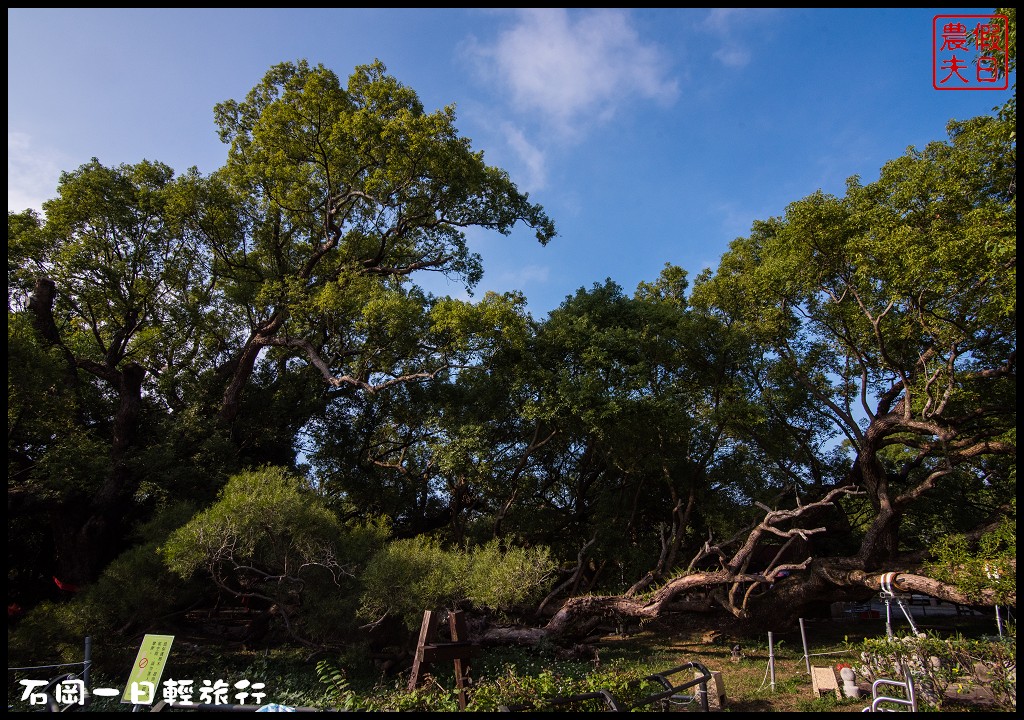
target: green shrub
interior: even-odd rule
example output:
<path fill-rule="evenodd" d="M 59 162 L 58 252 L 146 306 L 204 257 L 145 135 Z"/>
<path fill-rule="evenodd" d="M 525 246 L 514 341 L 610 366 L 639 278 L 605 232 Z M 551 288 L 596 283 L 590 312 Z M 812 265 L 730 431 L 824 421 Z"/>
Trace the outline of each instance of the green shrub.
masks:
<path fill-rule="evenodd" d="M 419 627 L 425 609 L 453 609 L 465 600 L 497 612 L 511 612 L 526 602 L 539 597 L 554 567 L 546 548 L 503 548 L 495 541 L 471 550 L 445 549 L 435 540 L 423 537 L 391 542 L 371 560 L 362 577 L 364 589 L 359 615 L 371 621 L 390 615 L 401 618 L 411 631 Z"/>
<path fill-rule="evenodd" d="M 52 662 L 58 658 L 74 662 L 82 659 L 84 638 L 117 635 L 141 627 L 147 629 L 162 618 L 195 601 L 201 594 L 201 585 L 184 581 L 167 570 L 157 552 L 157 546 L 173 528 L 187 520 L 192 511 L 183 505 L 165 509 L 152 520 L 139 527 L 133 534 L 135 539 L 154 538 L 125 551 L 111 562 L 96 581 L 66 602 L 43 602 L 28 613 L 9 636 L 9 652 L 23 658 Z M 101 654 L 106 651 L 107 644 L 93 642 L 94 652 Z"/>
<path fill-rule="evenodd" d="M 660 684 L 646 678 L 648 671 L 638 665 L 626 666 L 615 664 L 599 669 L 585 663 L 576 673 L 571 664 L 561 664 L 554 668 L 546 667 L 540 670 L 524 670 L 514 665 L 507 665 L 497 677 L 477 683 L 472 690 L 470 710 L 485 712 L 498 711 L 503 705 L 511 708 L 524 707 L 535 708 L 539 711 L 561 710 L 606 711 L 610 708 L 605 698 L 597 697 L 565 703 L 567 699 L 607 691 L 620 706 L 632 706 L 653 694 L 665 691 Z M 659 709 L 656 704 L 639 707 L 642 711 L 654 711 Z"/>
<path fill-rule="evenodd" d="M 497 612 L 507 612 L 520 608 L 529 602 L 538 599 L 541 591 L 551 576 L 554 566 L 547 547 L 529 548 L 509 546 L 503 548 L 496 539 L 477 549 L 471 553 L 466 584 L 467 595 L 478 605 Z"/>
<path fill-rule="evenodd" d="M 282 468 L 268 467 L 232 476 L 221 491 L 218 502 L 172 533 L 159 551 L 168 568 L 185 579 L 203 570 L 220 590 L 240 598 L 256 598 L 265 601 L 283 619 L 290 633 L 299 639 L 324 641 L 351 631 L 358 591 L 355 577 L 364 560 L 383 543 L 388 528 L 382 523 L 346 528 L 303 479 Z"/>
<path fill-rule="evenodd" d="M 8 651 L 11 664 L 17 666 L 33 664 L 70 663 L 83 661 L 85 636 L 96 637 L 108 630 L 108 626 L 93 604 L 76 601 L 62 603 L 43 601 L 24 615 L 13 632 L 9 632 Z"/>
<path fill-rule="evenodd" d="M 1012 515 L 1006 517 L 991 531 L 985 534 L 974 544 L 962 535 L 945 535 L 929 549 L 935 561 L 925 566 L 925 571 L 934 578 L 954 585 L 970 598 L 980 599 L 983 590 L 993 590 L 997 604 L 1014 605 L 1016 593 L 1016 527 L 1015 514 L 1016 500 L 1011 498 Z"/>
<path fill-rule="evenodd" d="M 868 639 L 862 645 L 860 674 L 870 681 L 884 678 L 903 682 L 905 669 L 913 679 L 918 697 L 922 704 L 941 709 L 947 692 L 952 688 L 962 690 L 967 687 L 976 687 L 987 691 L 996 705 L 1008 711 L 1016 707 L 1016 670 L 1015 637 L 987 639 L 943 638 L 921 635 L 904 637 Z"/>
<path fill-rule="evenodd" d="M 370 560 L 362 577 L 364 590 L 358 616 L 373 622 L 388 615 L 400 618 L 411 631 L 419 628 L 424 610 L 451 607 L 465 597 L 465 577 L 469 562 L 466 554 L 460 551 L 445 551 L 436 540 L 421 536 L 389 543 Z"/>
<path fill-rule="evenodd" d="M 185 525 L 173 533 L 161 549 L 161 553 L 169 568 L 186 579 L 201 568 L 211 573 L 218 582 L 225 582 L 231 577 L 242 581 L 245 567 L 255 567 L 255 575 L 265 572 L 271 575 L 288 577 L 306 564 L 314 563 L 333 568 L 338 566 L 336 545 L 342 530 L 337 519 L 302 482 L 282 468 L 268 467 L 260 470 L 243 472 L 230 478 L 212 507 L 196 515 Z"/>
<path fill-rule="evenodd" d="M 181 504 L 164 508 L 150 521 L 140 526 L 132 535 L 143 543 L 128 550 L 117 557 L 104 571 L 96 583 L 88 587 L 83 596 L 74 601 L 92 604 L 94 613 L 103 620 L 104 626 L 121 633 L 140 627 L 147 628 L 167 616 L 196 602 L 202 595 L 203 589 L 201 583 L 182 579 L 165 566 L 158 551 L 161 542 L 165 541 L 168 535 L 187 521 L 195 510 L 190 505 Z"/>
<path fill-rule="evenodd" d="M 104 626 L 121 633 L 137 627 L 146 628 L 177 610 L 186 607 L 202 595 L 199 583 L 186 581 L 169 571 L 163 564 L 157 552 L 158 543 L 153 542 L 125 551 L 113 561 L 94 585 L 90 586 L 79 602 L 92 604 L 95 615 L 103 619 Z"/>

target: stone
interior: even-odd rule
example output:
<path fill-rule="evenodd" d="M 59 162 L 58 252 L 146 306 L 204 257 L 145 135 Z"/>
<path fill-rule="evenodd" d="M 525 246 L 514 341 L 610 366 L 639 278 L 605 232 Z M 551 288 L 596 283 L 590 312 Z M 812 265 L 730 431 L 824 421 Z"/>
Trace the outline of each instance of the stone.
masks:
<path fill-rule="evenodd" d="M 860 688 L 856 685 L 854 671 L 848 667 L 843 667 L 840 671 L 840 677 L 843 682 L 842 691 L 846 698 L 859 698 L 861 694 Z"/>
<path fill-rule="evenodd" d="M 837 681 L 835 670 L 830 667 L 818 667 L 812 666 L 811 670 L 812 680 L 812 686 L 815 697 L 820 697 L 822 693 L 829 692 L 833 692 L 837 700 L 841 700 L 842 698 Z"/>

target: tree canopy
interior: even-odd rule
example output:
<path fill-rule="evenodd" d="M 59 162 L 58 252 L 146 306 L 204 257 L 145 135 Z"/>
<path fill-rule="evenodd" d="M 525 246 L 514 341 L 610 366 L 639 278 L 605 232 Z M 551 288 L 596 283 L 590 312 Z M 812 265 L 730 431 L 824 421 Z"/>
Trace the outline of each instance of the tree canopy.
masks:
<path fill-rule="evenodd" d="M 835 599 L 868 597 L 885 573 L 896 572 L 902 588 L 962 603 L 1015 605 L 1016 282 L 1015 107 L 949 125 L 948 138 L 894 158 L 871 183 L 850 177 L 844 196 L 811 193 L 735 240 L 715 267 L 694 277 L 673 264 L 629 293 L 611 278 L 579 290 L 543 319 L 532 318 L 519 292 L 463 300 L 432 295 L 417 282 L 424 272 L 444 273 L 472 291 L 484 269 L 465 238 L 470 227 L 507 235 L 521 222 L 545 245 L 556 236 L 552 220 L 458 132 L 453 106 L 431 112 L 379 62 L 356 68 L 345 85 L 331 70 L 302 61 L 275 65 L 243 100 L 227 100 L 214 109 L 227 160 L 215 173 L 175 172 L 156 161 L 106 168 L 97 158 L 66 174 L 42 212 L 9 213 L 9 593 L 24 608 L 78 589 L 75 608 L 132 590 L 132 576 L 162 563 L 166 606 L 195 602 L 195 583 L 205 583 L 206 603 L 243 602 L 302 642 L 331 643 L 383 631 L 391 620 L 413 628 L 420 603 L 472 609 L 524 625 L 494 632 L 509 642 L 583 633 L 608 616 L 650 618 L 671 606 L 716 605 L 739 618 L 798 613 Z M 148 620 L 113 606 L 84 616 L 123 626 Z"/>

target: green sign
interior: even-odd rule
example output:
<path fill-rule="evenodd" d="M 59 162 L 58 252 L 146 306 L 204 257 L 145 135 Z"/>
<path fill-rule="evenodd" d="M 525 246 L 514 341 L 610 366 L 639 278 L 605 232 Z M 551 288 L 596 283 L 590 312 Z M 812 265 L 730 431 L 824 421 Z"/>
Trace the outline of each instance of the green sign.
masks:
<path fill-rule="evenodd" d="M 152 705 L 159 696 L 159 685 L 174 637 L 170 635 L 154 635 L 148 634 L 144 637 L 121 699 L 121 703 L 129 703 L 137 705 Z"/>

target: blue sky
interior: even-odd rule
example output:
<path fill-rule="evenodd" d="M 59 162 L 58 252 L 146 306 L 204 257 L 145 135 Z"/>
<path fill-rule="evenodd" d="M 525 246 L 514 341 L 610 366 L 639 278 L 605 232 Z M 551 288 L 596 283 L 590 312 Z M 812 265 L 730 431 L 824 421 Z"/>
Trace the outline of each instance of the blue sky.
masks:
<path fill-rule="evenodd" d="M 945 136 L 947 121 L 987 114 L 1009 97 L 1008 91 L 941 91 L 933 89 L 933 16 L 991 14 L 993 8 L 855 9 L 92 9 L 8 9 L 8 210 L 21 211 L 54 196 L 59 175 L 96 157 L 106 166 L 158 159 L 181 173 L 192 165 L 207 173 L 224 163 L 227 147 L 217 139 L 213 105 L 244 96 L 275 63 L 305 59 L 328 67 L 345 80 L 356 66 L 380 59 L 394 77 L 415 90 L 429 111 L 455 103 L 460 131 L 490 164 L 502 167 L 554 220 L 560 236 L 542 248 L 524 227 L 509 237 L 473 231 L 469 243 L 484 259 L 482 290 L 521 290 L 538 320 L 578 289 L 611 278 L 631 294 L 639 282 L 654 280 L 666 262 L 681 265 L 693 276 L 706 267 L 716 267 L 730 240 L 748 233 L 753 221 L 782 214 L 787 204 L 819 190 L 841 195 L 851 174 L 871 182 L 886 161 Z M 465 296 L 461 288 L 439 281 L 426 283 L 434 293 Z"/>

